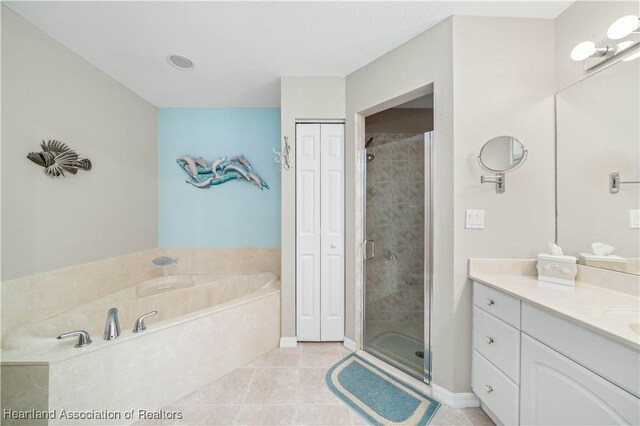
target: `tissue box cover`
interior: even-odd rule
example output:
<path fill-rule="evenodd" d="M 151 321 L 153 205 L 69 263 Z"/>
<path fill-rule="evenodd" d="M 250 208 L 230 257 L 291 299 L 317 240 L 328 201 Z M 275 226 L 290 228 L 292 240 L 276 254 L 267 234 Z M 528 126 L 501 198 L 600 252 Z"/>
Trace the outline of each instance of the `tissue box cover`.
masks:
<path fill-rule="evenodd" d="M 538 274 L 538 280 L 541 281 L 564 285 L 573 286 L 575 282 L 575 278 L 577 271 L 576 258 L 573 256 L 559 255 L 539 254 L 537 266 Z"/>

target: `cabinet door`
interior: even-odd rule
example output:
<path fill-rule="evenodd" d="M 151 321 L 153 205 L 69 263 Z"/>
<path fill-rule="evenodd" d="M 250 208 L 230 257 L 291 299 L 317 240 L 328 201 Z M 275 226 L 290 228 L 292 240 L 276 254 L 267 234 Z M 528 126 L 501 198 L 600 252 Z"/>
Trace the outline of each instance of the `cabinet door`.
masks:
<path fill-rule="evenodd" d="M 344 337 L 344 226 L 344 124 L 321 124 L 321 276 L 320 305 L 321 319 L 320 336 L 322 341 L 342 341 Z"/>
<path fill-rule="evenodd" d="M 522 356 L 521 375 L 520 422 L 524 425 L 595 425 L 638 424 L 640 420 L 640 400 L 636 397 L 527 335 L 522 334 L 521 351 Z"/>
<path fill-rule="evenodd" d="M 320 124 L 297 124 L 296 129 L 296 245 L 296 287 L 297 339 L 301 341 L 320 341 L 320 300 L 321 258 L 320 247 L 321 211 L 320 207 L 321 169 L 321 153 Z"/>

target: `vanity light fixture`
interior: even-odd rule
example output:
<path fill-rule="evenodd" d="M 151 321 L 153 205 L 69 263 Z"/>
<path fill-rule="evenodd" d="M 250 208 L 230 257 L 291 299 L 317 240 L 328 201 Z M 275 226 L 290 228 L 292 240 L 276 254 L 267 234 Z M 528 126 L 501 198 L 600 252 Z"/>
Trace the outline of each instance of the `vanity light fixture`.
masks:
<path fill-rule="evenodd" d="M 169 55 L 167 59 L 168 59 L 169 63 L 178 69 L 183 70 L 189 70 L 193 69 L 194 65 L 192 61 L 188 58 L 181 55 Z"/>
<path fill-rule="evenodd" d="M 627 15 L 618 19 L 610 25 L 607 32 L 607 36 L 609 39 L 616 40 L 622 39 L 633 33 L 637 33 L 640 28 L 640 20 L 638 16 L 632 15 Z"/>
<path fill-rule="evenodd" d="M 589 41 L 584 41 L 576 45 L 572 50 L 570 56 L 573 61 L 580 62 L 584 62 L 584 67 L 585 71 L 589 70 L 620 55 L 627 54 L 630 49 L 637 47 L 640 42 L 640 19 L 635 15 L 627 15 L 618 19 L 609 26 L 607 33 L 607 40 L 596 43 Z M 634 59 L 639 56 L 635 52 L 622 60 L 628 61 Z M 611 44 L 611 40 L 617 41 Z"/>
<path fill-rule="evenodd" d="M 610 54 L 615 50 L 608 46 L 598 46 L 594 43 L 590 41 L 584 41 L 575 46 L 571 52 L 571 59 L 575 61 L 583 61 L 590 57 L 597 56 L 602 57 L 608 54 Z"/>

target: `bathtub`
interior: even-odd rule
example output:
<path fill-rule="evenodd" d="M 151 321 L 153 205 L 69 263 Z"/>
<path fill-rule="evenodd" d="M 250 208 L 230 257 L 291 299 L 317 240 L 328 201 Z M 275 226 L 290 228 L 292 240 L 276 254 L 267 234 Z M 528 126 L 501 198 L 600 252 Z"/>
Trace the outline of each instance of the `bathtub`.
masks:
<path fill-rule="evenodd" d="M 2 337 L 2 410 L 37 410 L 50 413 L 33 424 L 131 424 L 138 420 L 139 410 L 164 415 L 159 409 L 202 387 L 234 369 L 245 364 L 278 345 L 280 334 L 280 284 L 276 275 L 269 273 L 244 275 L 178 275 L 154 278 L 76 307 L 49 318 L 19 327 Z M 116 340 L 106 341 L 102 337 L 107 311 L 111 306 L 118 309 L 121 334 Z M 83 348 L 74 348 L 77 339 L 57 340 L 56 335 L 75 330 L 89 331 L 93 343 Z M 146 330 L 139 333 L 132 333 L 135 320 L 143 314 L 154 310 L 159 313 L 145 320 Z M 81 419 L 69 421 L 69 413 L 77 414 Z M 12 420 L 4 418 L 2 423 L 11 424 Z M 64 409 L 66 418 L 59 418 Z"/>

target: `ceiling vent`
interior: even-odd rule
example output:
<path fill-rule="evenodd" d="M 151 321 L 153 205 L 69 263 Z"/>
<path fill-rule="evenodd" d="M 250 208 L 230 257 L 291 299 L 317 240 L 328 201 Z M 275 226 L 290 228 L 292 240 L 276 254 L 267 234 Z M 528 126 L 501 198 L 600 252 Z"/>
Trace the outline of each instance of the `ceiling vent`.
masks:
<path fill-rule="evenodd" d="M 194 65 L 192 61 L 189 59 L 183 56 L 179 55 L 171 55 L 168 57 L 168 61 L 175 67 L 181 70 L 189 70 L 193 69 Z"/>

